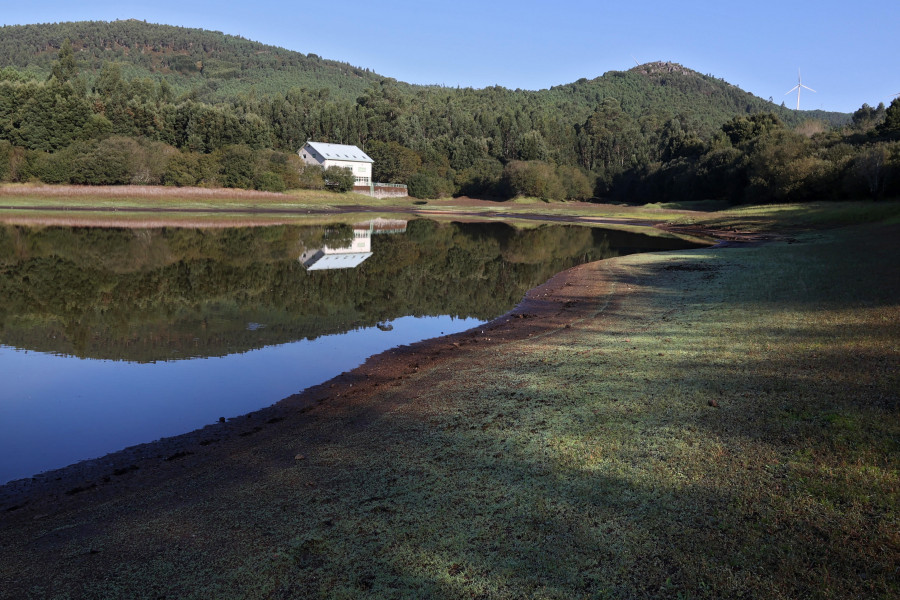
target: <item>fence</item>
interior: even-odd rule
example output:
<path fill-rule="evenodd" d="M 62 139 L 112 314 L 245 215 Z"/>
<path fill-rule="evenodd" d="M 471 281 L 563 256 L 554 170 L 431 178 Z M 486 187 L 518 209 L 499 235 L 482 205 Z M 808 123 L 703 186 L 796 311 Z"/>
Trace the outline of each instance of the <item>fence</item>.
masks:
<path fill-rule="evenodd" d="M 367 186 L 355 186 L 354 191 L 358 193 L 365 194 L 376 198 L 395 197 L 404 197 L 408 196 L 408 190 L 407 185 L 403 184 L 375 182 Z"/>

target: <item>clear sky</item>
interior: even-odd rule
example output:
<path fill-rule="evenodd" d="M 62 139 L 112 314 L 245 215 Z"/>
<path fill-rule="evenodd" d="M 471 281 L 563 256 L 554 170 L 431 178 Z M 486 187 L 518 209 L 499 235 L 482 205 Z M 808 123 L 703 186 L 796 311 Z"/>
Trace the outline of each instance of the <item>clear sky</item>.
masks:
<path fill-rule="evenodd" d="M 760 97 L 796 106 L 796 96 L 784 94 L 797 83 L 798 68 L 806 85 L 816 90 L 802 95 L 801 108 L 852 112 L 864 104 L 888 103 L 900 90 L 900 67 L 897 60 L 900 31 L 900 0 L 870 0 L 866 2 L 773 0 L 594 1 L 578 0 L 457 0 L 433 2 L 426 0 L 348 0 L 329 2 L 286 0 L 80 0 L 0 0 L 0 25 L 135 18 L 150 22 L 214 30 L 359 66 L 410 83 L 481 87 L 497 84 L 508 88 L 539 89 L 601 75 L 609 70 L 628 70 L 637 62 L 672 61 L 728 81 Z"/>

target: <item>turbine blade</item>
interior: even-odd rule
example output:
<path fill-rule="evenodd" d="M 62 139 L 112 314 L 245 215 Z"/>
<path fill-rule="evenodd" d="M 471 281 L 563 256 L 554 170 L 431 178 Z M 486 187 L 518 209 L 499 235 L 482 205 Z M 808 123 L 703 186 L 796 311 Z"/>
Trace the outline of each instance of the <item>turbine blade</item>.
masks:
<path fill-rule="evenodd" d="M 815 92 L 816 92 L 815 90 L 805 85 L 802 85 L 802 87 L 810 91 Z"/>
<path fill-rule="evenodd" d="M 785 93 L 785 95 L 789 94 L 798 89 L 801 86 L 797 85 L 799 86 L 795 86 L 789 90 L 789 91 Z"/>

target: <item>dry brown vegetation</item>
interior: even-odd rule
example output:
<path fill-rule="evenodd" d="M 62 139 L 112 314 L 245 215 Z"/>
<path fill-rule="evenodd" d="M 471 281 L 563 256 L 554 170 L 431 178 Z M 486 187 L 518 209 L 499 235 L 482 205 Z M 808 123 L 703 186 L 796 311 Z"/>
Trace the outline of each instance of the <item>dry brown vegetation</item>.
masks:
<path fill-rule="evenodd" d="M 160 198 L 187 199 L 208 198 L 221 199 L 284 200 L 286 195 L 279 193 L 229 188 L 178 187 L 151 185 L 92 186 L 30 184 L 5 184 L 0 187 L 0 196 L 29 196 L 63 198 Z"/>

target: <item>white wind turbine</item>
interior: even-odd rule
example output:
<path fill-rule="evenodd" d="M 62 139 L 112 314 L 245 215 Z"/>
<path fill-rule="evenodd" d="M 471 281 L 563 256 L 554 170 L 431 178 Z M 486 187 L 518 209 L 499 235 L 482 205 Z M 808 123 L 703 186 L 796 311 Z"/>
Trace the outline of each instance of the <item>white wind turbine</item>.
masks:
<path fill-rule="evenodd" d="M 799 68 L 798 70 L 798 84 L 786 93 L 785 95 L 790 94 L 795 90 L 797 90 L 797 110 L 801 109 L 800 108 L 800 98 L 801 88 L 804 88 L 815 93 L 816 91 L 811 88 L 807 86 L 802 84 L 802 80 L 801 78 Z"/>

